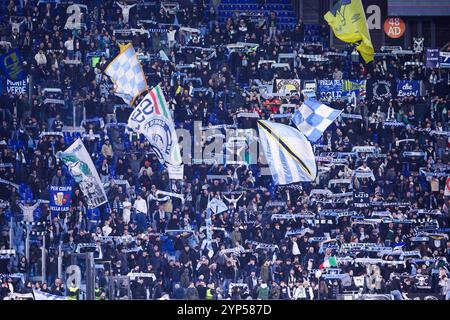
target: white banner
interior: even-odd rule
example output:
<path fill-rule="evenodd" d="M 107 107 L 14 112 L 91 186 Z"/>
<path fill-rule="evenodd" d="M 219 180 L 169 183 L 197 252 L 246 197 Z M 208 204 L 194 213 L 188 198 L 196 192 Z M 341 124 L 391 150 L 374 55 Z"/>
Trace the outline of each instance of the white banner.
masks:
<path fill-rule="evenodd" d="M 33 289 L 33 292 L 35 300 L 69 300 L 68 297 L 64 296 L 60 296 L 51 294 L 37 290 Z"/>
<path fill-rule="evenodd" d="M 86 197 L 89 209 L 95 208 L 107 202 L 107 197 L 97 171 L 81 139 L 77 139 L 72 145 L 63 152 L 59 152 L 59 157 L 67 166 L 71 175 L 79 185 L 81 190 L 85 197 Z"/>

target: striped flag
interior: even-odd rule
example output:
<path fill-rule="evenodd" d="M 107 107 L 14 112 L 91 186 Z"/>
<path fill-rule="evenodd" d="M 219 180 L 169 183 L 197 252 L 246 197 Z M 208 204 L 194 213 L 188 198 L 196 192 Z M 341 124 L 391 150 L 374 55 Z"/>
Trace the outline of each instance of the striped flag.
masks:
<path fill-rule="evenodd" d="M 144 135 L 149 141 L 153 150 L 158 157 L 161 163 L 165 164 L 168 169 L 170 179 L 183 179 L 183 169 L 181 155 L 174 123 L 170 111 L 169 107 L 165 99 L 164 94 L 158 85 L 150 91 L 133 111 L 128 121 L 128 126 L 136 132 Z"/>
<path fill-rule="evenodd" d="M 342 110 L 335 110 L 311 98 L 305 101 L 300 108 L 296 110 L 292 119 L 293 122 L 302 133 L 312 142 L 317 142 L 326 130 L 332 123 L 341 114 Z"/>
<path fill-rule="evenodd" d="M 132 105 L 137 97 L 138 96 L 147 89 L 147 85 L 144 73 L 135 51 L 131 44 L 120 46 L 120 52 L 106 68 L 105 72 L 111 79 L 114 84 L 115 90 L 114 89 L 116 95 L 121 97 L 127 104 Z"/>
<path fill-rule="evenodd" d="M 278 185 L 284 185 L 304 181 L 312 181 L 316 178 L 317 168 L 313 151 L 311 145 L 303 134 L 294 128 L 290 126 L 268 121 L 260 120 L 258 124 L 259 133 L 263 149 L 275 184 Z"/>

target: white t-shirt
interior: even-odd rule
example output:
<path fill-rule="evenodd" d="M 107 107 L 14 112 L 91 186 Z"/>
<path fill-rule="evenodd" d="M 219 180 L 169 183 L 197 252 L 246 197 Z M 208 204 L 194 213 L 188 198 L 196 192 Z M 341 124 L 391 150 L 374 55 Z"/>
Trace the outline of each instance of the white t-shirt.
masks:
<path fill-rule="evenodd" d="M 147 204 L 145 200 L 143 199 L 136 199 L 134 204 L 134 208 L 135 208 L 137 212 L 141 212 L 142 213 L 147 214 Z"/>
<path fill-rule="evenodd" d="M 173 42 L 175 42 L 175 38 L 176 30 L 170 30 L 172 31 L 168 31 L 167 34 L 168 41 Z"/>
<path fill-rule="evenodd" d="M 108 235 L 112 232 L 112 228 L 108 225 L 104 225 L 102 229 L 104 237 L 105 236 L 110 236 Z"/>
<path fill-rule="evenodd" d="M 123 219 L 126 224 L 128 224 L 130 220 L 131 210 L 131 203 L 127 201 L 124 201 L 123 204 Z"/>
<path fill-rule="evenodd" d="M 65 48 L 69 51 L 73 51 L 74 49 L 74 44 L 73 40 L 67 40 L 64 44 Z"/>
<path fill-rule="evenodd" d="M 295 255 L 300 255 L 300 251 L 298 247 L 298 245 L 296 241 L 293 242 L 292 250 L 292 254 Z"/>

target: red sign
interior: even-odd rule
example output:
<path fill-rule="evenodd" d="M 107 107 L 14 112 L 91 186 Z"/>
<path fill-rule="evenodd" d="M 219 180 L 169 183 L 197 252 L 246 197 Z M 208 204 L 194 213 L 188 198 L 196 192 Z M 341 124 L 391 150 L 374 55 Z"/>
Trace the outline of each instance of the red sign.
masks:
<path fill-rule="evenodd" d="M 402 37 L 405 31 L 406 27 L 405 23 L 404 22 L 401 18 L 395 17 L 390 17 L 392 18 L 387 18 L 384 24 L 384 30 L 386 34 L 388 37 L 396 39 Z"/>

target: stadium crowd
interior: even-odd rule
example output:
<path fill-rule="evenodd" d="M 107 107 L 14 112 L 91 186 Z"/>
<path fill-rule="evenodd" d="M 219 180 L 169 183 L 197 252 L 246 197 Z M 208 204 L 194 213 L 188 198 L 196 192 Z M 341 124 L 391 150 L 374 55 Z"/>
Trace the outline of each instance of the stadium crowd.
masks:
<path fill-rule="evenodd" d="M 34 288 L 56 295 L 72 297 L 81 293 L 58 276 L 58 260 L 62 261 L 62 271 L 71 264 L 71 254 L 92 249 L 97 262 L 106 266 L 95 276 L 99 299 L 109 299 L 108 277 L 141 273 L 153 275 L 131 277 L 131 299 L 336 299 L 345 292 L 391 294 L 397 299 L 423 292 L 450 298 L 450 243 L 446 229 L 450 228 L 449 202 L 444 193 L 449 166 L 449 121 L 448 70 L 404 62 L 425 62 L 424 51 L 408 55 L 379 55 L 368 65 L 352 54 L 353 48 L 329 48 L 329 26 L 322 25 L 316 43 L 308 40 L 308 28 L 299 19 L 295 29 L 278 28 L 276 12 L 268 10 L 262 1 L 256 15 L 236 11 L 223 25 L 219 24 L 217 8 L 219 1 L 181 0 L 177 11 L 137 1 L 132 7 L 107 1 L 77 1 L 88 6 L 81 20 L 85 28 L 69 30 L 64 28 L 67 19 L 66 6 L 34 1 L 10 1 L 0 31 L 1 39 L 19 50 L 26 63 L 32 90 L 19 94 L 2 92 L 0 99 L 0 141 L 1 155 L 0 178 L 13 184 L 0 183 L 0 249 L 16 249 L 16 256 L 0 259 L 1 299 L 14 292 L 29 293 Z M 308 97 L 298 89 L 291 94 L 274 96 L 259 90 L 261 84 L 275 84 L 277 79 L 328 80 L 420 80 L 426 93 L 419 97 L 393 97 L 380 100 L 359 97 L 355 100 L 317 95 L 329 106 L 360 117 L 342 117 L 335 121 L 315 147 L 320 173 L 314 182 L 291 186 L 273 186 L 271 175 L 261 174 L 263 166 L 258 164 L 184 163 L 184 180 L 172 182 L 146 140 L 128 131 L 125 125 L 132 109 L 113 93 L 113 85 L 103 71 L 119 51 L 118 43 L 131 40 L 141 61 L 149 86 L 160 84 L 172 109 L 176 127 L 194 131 L 194 123 L 199 120 L 202 126 L 231 125 L 254 127 L 254 119 L 237 117 L 239 113 L 255 113 L 261 118 L 288 123 L 288 118 L 272 116 L 293 112 L 294 108 L 279 109 L 282 104 L 299 105 Z M 69 211 L 54 214 L 49 209 L 49 185 L 65 186 L 74 182 L 56 153 L 66 150 L 78 135 L 82 137 L 107 191 L 108 204 L 89 211 L 83 193 L 74 185 Z M 208 202 L 214 197 L 224 202 L 229 209 L 212 215 L 213 232 L 211 245 L 204 246 Z M 305 57 L 276 69 L 261 61 L 278 60 L 279 54 L 293 52 L 328 57 L 318 62 Z M 28 261 L 25 256 L 25 238 L 22 221 L 33 227 L 44 221 L 43 234 L 34 236 Z M 36 281 L 34 277 L 39 276 L 42 236 L 46 245 L 46 282 Z M 369 249 L 371 245 L 417 253 L 411 257 Z M 354 194 L 369 194 L 362 207 L 355 205 Z M 228 46 L 240 42 L 253 44 L 241 50 L 230 50 Z M 157 190 L 182 194 L 184 199 L 158 194 Z M 74 124 L 83 128 L 80 133 L 64 130 Z M 378 263 L 358 262 L 354 259 L 381 259 Z M 47 103 L 46 99 L 63 99 L 65 104 Z M 427 278 L 425 287 L 416 285 L 419 278 Z M 373 147 L 362 151 L 353 152 L 353 147 Z M 24 273 L 21 280 L 6 275 Z M 127 35 L 114 30 L 133 29 Z M 50 92 L 44 88 L 59 88 L 62 92 Z M 331 263 L 331 268 L 320 268 L 325 262 Z M 340 161 L 330 162 L 338 153 Z M 79 248 L 80 243 L 94 245 Z M 384 125 L 390 121 L 401 125 Z"/>

